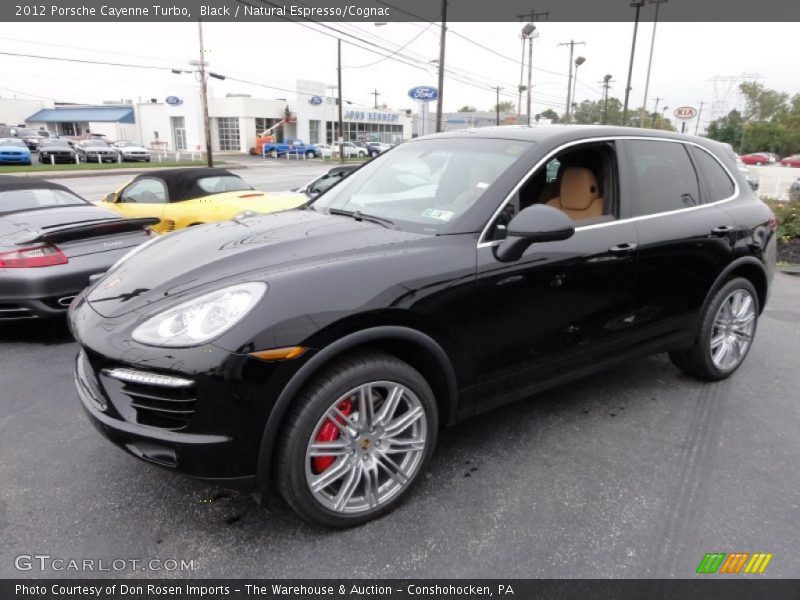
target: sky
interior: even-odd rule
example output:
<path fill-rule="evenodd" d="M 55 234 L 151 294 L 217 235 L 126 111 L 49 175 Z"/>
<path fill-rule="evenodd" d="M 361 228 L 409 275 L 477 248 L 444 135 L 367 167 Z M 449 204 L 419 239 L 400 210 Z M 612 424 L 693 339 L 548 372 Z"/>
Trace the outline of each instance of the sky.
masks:
<path fill-rule="evenodd" d="M 204 23 L 206 55 L 211 71 L 263 84 L 259 87 L 232 81 L 212 81 L 215 95 L 246 93 L 265 98 L 285 97 L 285 93 L 265 86 L 285 87 L 292 79 L 307 79 L 336 85 L 336 29 L 363 39 L 342 38 L 376 50 L 382 47 L 417 60 L 413 66 L 343 43 L 343 96 L 354 103 L 371 107 L 375 88 L 381 94 L 377 101 L 395 109 L 414 108 L 407 89 L 417 85 L 436 85 L 440 29 L 439 23 L 389 23 L 378 27 L 369 22 L 316 24 L 276 23 L 211 23 Z M 660 108 L 692 105 L 704 100 L 703 121 L 733 108 L 736 103 L 736 83 L 718 78 L 755 77 L 766 86 L 793 94 L 800 92 L 800 71 L 797 67 L 796 23 L 677 23 L 661 22 L 657 26 L 647 106 L 651 111 L 657 96 Z M 21 23 L 0 30 L 0 51 L 188 69 L 188 60 L 199 58 L 197 23 Z M 610 95 L 623 98 L 633 30 L 633 23 L 570 23 L 540 22 L 533 48 L 533 115 L 548 108 L 564 112 L 570 48 L 558 45 L 572 40 L 586 44 L 575 46 L 575 55 L 587 59 L 578 72 L 577 101 L 600 98 L 603 75 L 614 76 Z M 191 82 L 192 74 L 174 75 L 170 71 L 80 64 L 0 55 L 0 97 L 43 98 L 91 104 L 107 100 L 162 98 L 174 86 Z M 494 86 L 501 86 L 501 99 L 517 103 L 521 48 L 519 23 L 448 23 L 445 66 L 458 74 L 447 74 L 444 87 L 444 111 L 454 111 L 466 104 L 490 111 L 496 100 Z M 630 104 L 634 108 L 642 105 L 653 24 L 644 22 L 639 27 Z"/>

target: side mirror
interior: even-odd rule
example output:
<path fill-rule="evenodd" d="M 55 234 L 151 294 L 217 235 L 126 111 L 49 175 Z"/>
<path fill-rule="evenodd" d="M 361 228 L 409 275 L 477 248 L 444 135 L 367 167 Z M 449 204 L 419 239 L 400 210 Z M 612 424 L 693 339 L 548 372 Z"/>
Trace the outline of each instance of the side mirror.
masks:
<path fill-rule="evenodd" d="M 574 223 L 568 216 L 558 209 L 542 204 L 537 204 L 525 208 L 510 221 L 507 227 L 507 237 L 500 245 L 495 247 L 495 257 L 501 262 L 512 262 L 518 260 L 529 246 L 534 243 L 566 240 L 574 234 Z"/>
<path fill-rule="evenodd" d="M 116 193 L 113 192 L 108 194 L 104 197 L 103 202 L 113 203 L 117 201 L 117 197 Z"/>

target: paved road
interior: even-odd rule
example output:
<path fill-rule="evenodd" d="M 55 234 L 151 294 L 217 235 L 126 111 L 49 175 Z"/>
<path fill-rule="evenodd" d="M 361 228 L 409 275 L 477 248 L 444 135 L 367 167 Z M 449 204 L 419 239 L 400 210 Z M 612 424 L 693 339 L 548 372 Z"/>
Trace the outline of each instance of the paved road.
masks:
<path fill-rule="evenodd" d="M 248 162 L 245 169 L 239 169 L 234 171 L 257 189 L 268 191 L 284 191 L 307 183 L 331 167 L 331 163 L 319 160 L 305 162 L 268 160 L 264 162 Z M 133 177 L 133 172 L 116 175 L 99 175 L 83 177 L 55 178 L 50 178 L 52 181 L 63 184 L 89 200 L 95 201 L 103 198 L 108 193 L 116 190 Z"/>
<path fill-rule="evenodd" d="M 70 379 L 76 349 L 62 323 L 44 323 L 0 329 L 0 577 L 29 576 L 38 572 L 17 573 L 12 562 L 18 554 L 44 553 L 65 558 L 173 558 L 197 561 L 193 577 L 304 577 L 690 577 L 706 551 L 772 552 L 768 576 L 800 576 L 800 423 L 798 341 L 800 337 L 800 279 L 778 274 L 750 356 L 734 378 L 713 385 L 685 378 L 660 355 L 544 393 L 444 432 L 432 463 L 420 485 L 399 510 L 374 523 L 346 532 L 329 532 L 302 523 L 274 496 L 261 509 L 246 495 L 224 491 L 136 461 L 102 439 L 82 414 Z"/>

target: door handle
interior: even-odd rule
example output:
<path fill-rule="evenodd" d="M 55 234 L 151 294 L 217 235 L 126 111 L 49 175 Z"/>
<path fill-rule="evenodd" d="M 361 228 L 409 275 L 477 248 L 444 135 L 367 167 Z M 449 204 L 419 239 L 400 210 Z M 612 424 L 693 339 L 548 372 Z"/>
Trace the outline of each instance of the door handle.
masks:
<path fill-rule="evenodd" d="M 637 247 L 637 243 L 626 242 L 610 247 L 609 252 L 616 254 L 625 254 L 632 253 Z"/>
<path fill-rule="evenodd" d="M 724 225 L 726 226 L 721 226 L 713 228 L 710 233 L 715 236 L 724 236 L 728 234 L 733 231 L 733 227 L 728 225 Z"/>

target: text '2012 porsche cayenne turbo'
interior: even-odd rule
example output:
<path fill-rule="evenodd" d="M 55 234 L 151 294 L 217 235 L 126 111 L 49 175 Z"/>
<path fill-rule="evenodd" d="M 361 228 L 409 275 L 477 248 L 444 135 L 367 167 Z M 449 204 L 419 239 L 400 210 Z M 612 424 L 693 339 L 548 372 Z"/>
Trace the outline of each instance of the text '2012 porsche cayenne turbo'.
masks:
<path fill-rule="evenodd" d="M 206 480 L 262 492 L 272 484 L 303 518 L 334 527 L 353 526 L 387 513 L 409 493 L 432 454 L 440 428 L 555 385 L 648 354 L 666 351 L 681 370 L 708 381 L 729 377 L 747 357 L 767 297 L 775 259 L 775 219 L 769 208 L 754 196 L 728 149 L 710 140 L 642 130 L 599 127 L 500 127 L 433 135 L 405 143 L 381 155 L 301 209 L 210 224 L 175 233 L 137 249 L 78 297 L 70 310 L 70 327 L 82 347 L 76 366 L 76 381 L 83 406 L 96 427 L 115 443 L 141 459 Z"/>

